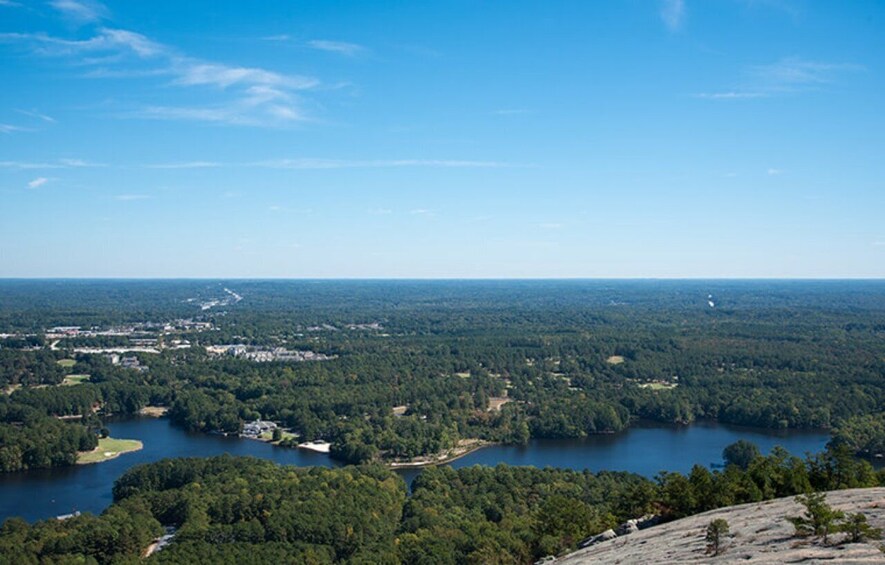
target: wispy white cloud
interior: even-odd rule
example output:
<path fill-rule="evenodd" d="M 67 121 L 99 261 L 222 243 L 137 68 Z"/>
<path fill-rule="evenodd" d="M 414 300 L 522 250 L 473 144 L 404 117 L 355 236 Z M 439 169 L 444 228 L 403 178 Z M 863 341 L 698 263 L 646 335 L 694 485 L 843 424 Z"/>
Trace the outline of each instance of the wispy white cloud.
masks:
<path fill-rule="evenodd" d="M 750 99 L 767 97 L 768 94 L 761 92 L 723 91 L 725 92 L 701 93 L 696 94 L 695 97 L 704 99 L 717 100 L 727 100 Z"/>
<path fill-rule="evenodd" d="M 39 169 L 54 169 L 63 168 L 64 166 L 57 163 L 26 162 L 20 161 L 0 161 L 0 168 L 7 169 L 32 170 Z"/>
<path fill-rule="evenodd" d="M 56 37 L 41 33 L 0 33 L 0 42 L 14 42 L 29 46 L 35 55 L 70 58 L 85 76 L 96 78 L 147 78 L 168 76 L 171 80 L 165 87 L 200 88 L 210 101 L 200 105 L 182 106 L 167 106 L 147 105 L 122 114 L 124 116 L 157 119 L 202 121 L 229 124 L 278 127 L 308 119 L 300 107 L 297 93 L 318 87 L 321 82 L 316 78 L 275 72 L 267 69 L 224 64 L 190 57 L 134 31 L 100 26 L 91 38 L 74 40 Z"/>
<path fill-rule="evenodd" d="M 280 212 L 298 214 L 312 214 L 314 209 L 308 208 L 292 208 L 284 206 L 276 205 L 272 205 L 268 207 L 268 211 L 275 212 Z"/>
<path fill-rule="evenodd" d="M 345 159 L 297 158 L 293 159 L 276 159 L 248 162 L 229 162 L 200 160 L 164 163 L 132 164 L 126 167 L 138 167 L 147 169 L 170 170 L 228 168 L 254 168 L 308 170 L 326 170 L 364 168 L 399 168 L 410 167 L 449 168 L 505 168 L 522 166 L 517 164 L 493 161 L 429 159 L 349 160 Z M 0 169 L 38 170 L 43 169 L 91 168 L 102 168 L 110 165 L 73 158 L 61 158 L 55 161 L 0 161 Z"/>
<path fill-rule="evenodd" d="M 51 0 L 50 5 L 67 17 L 76 21 L 85 23 L 90 22 L 95 22 L 107 18 L 109 13 L 106 7 L 102 4 L 98 2 L 90 0 Z"/>
<path fill-rule="evenodd" d="M 685 18 L 685 7 L 684 0 L 662 0 L 660 10 L 660 16 L 665 25 L 669 30 L 674 32 L 679 30 L 682 26 Z"/>
<path fill-rule="evenodd" d="M 768 169 L 767 170 L 767 174 L 770 176 L 777 176 L 783 174 L 784 172 L 783 170 L 775 168 L 770 168 Z"/>
<path fill-rule="evenodd" d="M 409 214 L 414 215 L 422 215 L 420 216 L 429 215 L 433 215 L 432 211 L 428 209 L 420 208 L 416 209 L 409 210 Z"/>
<path fill-rule="evenodd" d="M 308 42 L 308 46 L 314 49 L 335 53 L 346 56 L 353 57 L 364 53 L 368 50 L 360 45 L 353 43 L 337 41 L 323 40 L 313 40 Z"/>
<path fill-rule="evenodd" d="M 27 110 L 18 109 L 17 112 L 23 115 L 30 117 L 49 123 L 56 123 L 56 120 L 52 117 L 42 113 L 32 110 L 29 111 Z"/>
<path fill-rule="evenodd" d="M 11 0 L 0 0 L 0 6 L 13 7 L 17 7 L 22 5 L 17 2 L 15 2 Z"/>
<path fill-rule="evenodd" d="M 847 74 L 861 72 L 867 69 L 862 65 L 851 63 L 834 63 L 808 60 L 796 57 L 785 57 L 771 64 L 750 66 L 745 69 L 742 84 L 737 88 L 716 92 L 695 94 L 697 98 L 716 100 L 731 100 L 756 99 L 817 90 Z"/>
<path fill-rule="evenodd" d="M 491 161 L 449 160 L 415 159 L 387 160 L 351 160 L 329 159 L 301 158 L 297 159 L 280 159 L 251 163 L 251 166 L 286 169 L 335 169 L 358 168 L 383 168 L 416 167 L 463 168 L 488 168 L 509 167 L 514 165 L 506 163 Z"/>
<path fill-rule="evenodd" d="M 260 38 L 265 41 L 280 42 L 288 41 L 292 38 L 287 34 L 280 34 L 276 35 L 273 35 Z"/>
<path fill-rule="evenodd" d="M 829 83 L 833 81 L 840 75 L 845 73 L 863 71 L 865 66 L 851 63 L 832 63 L 806 60 L 796 57 L 788 57 L 768 65 L 761 65 L 750 67 L 750 74 L 756 77 L 769 86 L 784 88 Z"/>
<path fill-rule="evenodd" d="M 32 131 L 28 128 L 4 123 L 0 123 L 0 133 L 4 134 L 8 134 L 17 132 Z"/>
<path fill-rule="evenodd" d="M 258 68 L 234 67 L 218 64 L 201 63 L 191 60 L 179 59 L 177 71 L 178 76 L 176 83 L 186 85 L 209 85 L 224 89 L 234 85 L 244 85 L 254 90 L 249 94 L 278 96 L 282 93 L 272 87 L 285 88 L 299 90 L 312 88 L 318 85 L 319 81 L 311 77 L 288 76 Z"/>
<path fill-rule="evenodd" d="M 878 241 L 874 241 L 873 244 L 875 246 L 885 247 L 885 240 L 876 240 Z"/>
<path fill-rule="evenodd" d="M 0 168 L 9 169 L 29 170 L 50 169 L 81 168 L 90 167 L 104 167 L 108 165 L 93 163 L 78 159 L 72 159 L 66 158 L 55 161 L 38 162 L 20 161 L 0 161 Z"/>
<path fill-rule="evenodd" d="M 50 179 L 46 177 L 38 177 L 28 182 L 28 187 L 31 189 L 35 189 L 47 183 Z"/>
<path fill-rule="evenodd" d="M 188 162 L 170 163 L 161 164 L 145 165 L 145 168 L 160 169 L 201 169 L 222 167 L 221 163 L 210 161 L 192 161 Z"/>
<path fill-rule="evenodd" d="M 121 194 L 114 197 L 117 201 L 136 201 L 149 199 L 152 198 L 148 195 L 142 194 Z"/>
<path fill-rule="evenodd" d="M 74 40 L 61 38 L 42 33 L 0 33 L 0 41 L 25 43 L 31 46 L 36 55 L 64 57 L 64 56 L 81 57 L 78 63 L 112 62 L 122 60 L 123 55 L 134 55 L 140 58 L 149 58 L 167 53 L 167 48 L 160 44 L 152 41 L 145 36 L 132 31 L 102 27 L 91 38 Z M 105 56 L 99 60 L 81 59 L 84 54 L 100 53 Z"/>
<path fill-rule="evenodd" d="M 57 161 L 64 167 L 79 168 L 96 168 L 107 167 L 106 164 L 87 161 L 82 159 L 72 158 L 62 158 Z"/>
<path fill-rule="evenodd" d="M 247 101 L 236 100 L 209 107 L 179 107 L 149 106 L 138 111 L 136 115 L 145 118 L 164 120 L 176 120 L 199 121 L 220 124 L 265 127 L 274 128 L 285 127 L 293 122 L 303 121 L 308 118 L 298 109 L 289 106 L 277 105 L 257 107 Z"/>

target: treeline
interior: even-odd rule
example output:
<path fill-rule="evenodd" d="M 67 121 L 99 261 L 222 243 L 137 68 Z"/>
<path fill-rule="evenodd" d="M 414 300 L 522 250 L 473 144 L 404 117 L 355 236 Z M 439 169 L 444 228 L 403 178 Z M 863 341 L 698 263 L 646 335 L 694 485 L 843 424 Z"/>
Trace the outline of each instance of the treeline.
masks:
<path fill-rule="evenodd" d="M 33 414 L 21 414 L 21 425 L 0 424 L 0 471 L 7 472 L 66 466 L 76 464 L 78 451 L 86 451 L 94 449 L 98 443 L 98 437 L 94 431 L 86 426 L 66 423 L 56 419 Z M 4 414 L 2 405 L 0 405 L 0 417 L 9 418 L 9 414 Z"/>
<path fill-rule="evenodd" d="M 816 490 L 885 485 L 885 473 L 875 474 L 868 462 L 855 460 L 846 450 L 832 449 L 803 461 L 780 450 L 714 472 L 696 466 L 688 476 L 666 472 L 653 481 L 634 474 L 511 467 L 427 468 L 416 478 L 409 497 L 401 477 L 380 466 L 347 467 L 340 469 L 283 467 L 251 458 L 169 459 L 131 469 L 114 483 L 114 504 L 99 517 L 85 515 L 61 521 L 49 520 L 30 525 L 11 518 L 0 527 L 0 559 L 10 563 L 78 562 L 119 563 L 138 560 L 145 548 L 167 525 L 176 528 L 173 543 L 148 560 L 159 563 L 399 563 L 422 564 L 471 563 L 531 563 L 542 557 L 572 550 L 582 539 L 649 512 L 668 520 L 726 505 L 754 502 Z"/>
<path fill-rule="evenodd" d="M 133 414 L 151 402 L 164 403 L 169 401 L 171 392 L 167 387 L 148 383 L 133 371 L 128 371 L 113 366 L 101 356 L 81 356 L 75 366 L 65 369 L 57 362 L 60 354 L 49 351 L 27 351 L 4 349 L 0 351 L 0 379 L 18 385 L 41 385 L 16 387 L 0 396 L 0 472 L 23 471 L 72 465 L 76 463 L 78 452 L 92 450 L 97 446 L 98 433 L 103 427 L 101 416 L 108 414 Z M 91 375 L 90 382 L 74 386 L 57 386 L 69 371 Z"/>
<path fill-rule="evenodd" d="M 885 413 L 854 416 L 841 422 L 832 432 L 831 446 L 844 446 L 858 455 L 868 458 L 881 459 L 885 454 Z"/>
<path fill-rule="evenodd" d="M 781 448 L 776 447 L 769 456 L 755 456 L 743 466 L 731 464 L 721 471 L 711 471 L 699 465 L 695 465 L 687 476 L 677 473 L 661 473 L 657 478 L 659 490 L 659 503 L 664 515 L 674 519 L 721 507 L 816 491 L 871 487 L 885 485 L 885 471 L 876 472 L 868 462 L 855 458 L 850 450 L 843 448 L 829 448 L 823 452 L 803 459 L 793 456 Z"/>
<path fill-rule="evenodd" d="M 59 357 L 51 351 L 22 351 L 14 348 L 0 346 L 0 390 L 12 385 L 21 386 L 51 385 L 60 383 L 63 379 L 65 371 L 57 362 Z"/>

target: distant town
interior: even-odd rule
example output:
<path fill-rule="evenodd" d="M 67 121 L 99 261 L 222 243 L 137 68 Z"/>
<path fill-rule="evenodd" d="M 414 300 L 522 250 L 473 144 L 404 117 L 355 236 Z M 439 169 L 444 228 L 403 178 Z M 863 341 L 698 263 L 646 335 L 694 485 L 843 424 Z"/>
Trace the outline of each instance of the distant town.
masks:
<path fill-rule="evenodd" d="M 328 361 L 338 356 L 304 348 L 292 349 L 279 345 L 254 345 L 240 335 L 241 342 L 215 344 L 216 338 L 199 339 L 200 335 L 219 331 L 207 312 L 215 309 L 211 316 L 224 316 L 228 311 L 216 309 L 236 305 L 243 300 L 243 295 L 224 287 L 224 296 L 211 299 L 190 298 L 184 301 L 199 308 L 201 315 L 189 318 L 177 318 L 165 321 L 140 321 L 105 327 L 70 325 L 48 327 L 41 332 L 27 333 L 0 333 L 0 347 L 14 344 L 17 349 L 36 351 L 46 348 L 55 351 L 63 350 L 75 354 L 90 354 L 103 355 L 114 365 L 141 371 L 149 370 L 136 354 L 159 354 L 163 351 L 189 349 L 196 345 L 203 348 L 212 357 L 230 357 L 258 363 L 278 362 L 285 363 Z M 338 326 L 327 323 L 301 327 L 294 337 L 301 338 L 307 333 L 350 331 L 378 332 L 384 329 L 380 322 L 346 324 Z"/>

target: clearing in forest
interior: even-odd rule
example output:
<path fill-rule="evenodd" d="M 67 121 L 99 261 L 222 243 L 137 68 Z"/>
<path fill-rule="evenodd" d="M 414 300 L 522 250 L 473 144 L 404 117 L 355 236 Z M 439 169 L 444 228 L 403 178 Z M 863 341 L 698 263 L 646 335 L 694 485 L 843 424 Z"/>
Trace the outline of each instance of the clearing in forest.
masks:
<path fill-rule="evenodd" d="M 77 464 L 87 464 L 103 462 L 117 457 L 125 453 L 139 450 L 143 448 L 142 442 L 137 440 L 118 439 L 106 437 L 100 439 L 97 447 L 93 451 L 80 452 L 78 455 Z"/>
<path fill-rule="evenodd" d="M 91 375 L 85 374 L 76 374 L 74 375 L 69 375 L 65 376 L 61 384 L 61 385 L 66 386 L 70 386 L 82 384 L 89 381 Z"/>

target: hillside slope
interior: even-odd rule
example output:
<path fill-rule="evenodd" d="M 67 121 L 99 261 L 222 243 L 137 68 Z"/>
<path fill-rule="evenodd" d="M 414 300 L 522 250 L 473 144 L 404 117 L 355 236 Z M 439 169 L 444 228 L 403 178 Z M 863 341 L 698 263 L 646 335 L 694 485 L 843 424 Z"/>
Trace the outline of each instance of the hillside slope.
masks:
<path fill-rule="evenodd" d="M 793 536 L 794 528 L 784 517 L 800 515 L 804 509 L 790 497 L 758 503 L 752 503 L 718 509 L 657 526 L 595 545 L 570 554 L 555 561 L 557 565 L 572 565 L 596 563 L 615 564 L 650 563 L 777 563 L 885 563 L 885 554 L 879 548 L 881 541 L 852 544 L 832 543 L 841 541 L 845 534 L 832 534 L 829 546 L 824 547 L 818 539 L 802 539 Z M 872 527 L 885 528 L 885 488 L 877 488 L 834 491 L 827 494 L 827 502 L 835 508 L 848 512 L 863 512 Z M 726 541 L 724 552 L 715 558 L 705 554 L 705 530 L 710 521 L 721 517 L 728 521 L 731 532 Z"/>

